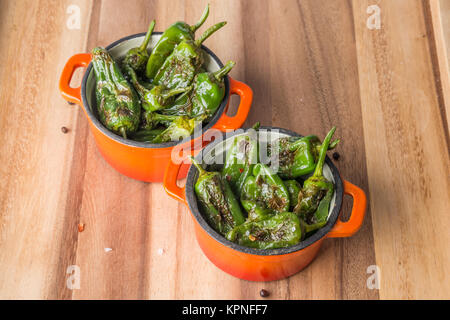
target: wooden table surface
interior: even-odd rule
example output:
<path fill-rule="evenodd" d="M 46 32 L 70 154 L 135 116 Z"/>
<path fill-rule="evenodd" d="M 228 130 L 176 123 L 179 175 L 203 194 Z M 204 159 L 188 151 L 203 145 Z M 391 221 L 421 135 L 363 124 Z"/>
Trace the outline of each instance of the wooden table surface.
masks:
<path fill-rule="evenodd" d="M 205 43 L 223 60 L 234 59 L 237 63 L 231 74 L 254 89 L 254 102 L 245 127 L 255 122 L 288 128 L 303 134 L 315 133 L 322 136 L 335 124 L 342 142 L 338 148 L 341 158 L 335 162 L 343 177 L 367 191 L 369 204 L 363 228 L 352 238 L 326 240 L 316 260 L 303 271 L 285 280 L 263 283 L 242 281 L 226 274 L 210 263 L 197 246 L 188 209 L 166 195 L 160 183 L 145 183 L 132 180 L 114 171 L 99 154 L 81 108 L 67 104 L 61 97 L 57 84 L 63 66 L 71 55 L 106 45 L 124 36 L 145 31 L 150 20 L 156 18 L 158 32 L 177 20 L 196 21 L 205 6 L 205 1 L 165 1 L 0 0 L 0 164 L 0 298 L 63 299 L 205 299 L 258 299 L 260 289 L 266 288 L 274 299 L 333 299 L 450 298 L 450 220 L 449 139 L 450 91 L 449 87 L 450 0 L 355 0 L 211 1 L 211 12 L 207 25 L 226 19 L 229 24 Z M 381 29 L 370 29 L 367 25 L 369 5 L 380 7 Z M 79 266 L 80 288 L 68 289 L 70 265 Z M 380 289 L 366 286 L 373 264 L 379 267 Z M 348 215 L 352 202 L 346 198 L 343 215 Z M 79 29 L 74 19 L 78 7 L 80 11 Z M 85 231 L 78 232 L 78 223 L 85 223 Z M 69 129 L 67 135 L 61 132 L 63 125 Z M 81 71 L 74 84 L 80 81 Z"/>

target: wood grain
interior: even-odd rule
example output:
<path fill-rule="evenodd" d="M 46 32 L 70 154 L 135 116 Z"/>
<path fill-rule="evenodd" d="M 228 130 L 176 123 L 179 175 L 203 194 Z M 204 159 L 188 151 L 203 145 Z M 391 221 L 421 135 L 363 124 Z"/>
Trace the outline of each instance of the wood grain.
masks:
<path fill-rule="evenodd" d="M 211 1 L 211 14 L 205 27 L 225 19 L 229 24 L 205 43 L 224 61 L 231 59 L 237 62 L 231 76 L 250 85 L 255 92 L 253 106 L 245 126 L 255 122 L 287 128 L 303 134 L 314 133 L 322 136 L 335 124 L 342 142 L 338 150 L 342 158 L 335 162 L 343 177 L 364 189 L 369 197 L 369 206 L 363 228 L 352 238 L 326 240 L 316 260 L 302 272 L 284 280 L 265 283 L 243 281 L 227 275 L 210 263 L 196 244 L 191 216 L 187 208 L 166 195 L 160 183 L 143 183 L 124 177 L 112 169 L 99 154 L 83 113 L 78 106 L 70 106 L 61 97 L 56 84 L 63 66 L 71 55 L 108 44 L 127 35 L 145 31 L 150 20 L 157 19 L 156 31 L 162 31 L 175 20 L 196 21 L 207 1 L 158 0 L 108 1 L 71 0 L 63 1 L 0 0 L 0 51 L 3 61 L 0 71 L 0 177 L 0 299 L 260 299 L 259 292 L 263 287 L 271 292 L 270 299 L 367 299 L 390 298 L 449 298 L 449 202 L 448 101 L 447 97 L 448 71 L 443 57 L 448 57 L 450 14 L 448 1 L 430 2 L 412 1 L 245 0 Z M 380 30 L 369 30 L 366 25 L 368 5 L 377 4 L 381 10 L 382 26 Z M 68 5 L 78 5 L 81 13 L 81 29 L 70 30 L 66 26 Z M 369 290 L 366 284 L 369 265 L 378 265 L 381 271 L 381 290 Z M 81 273 L 80 289 L 72 290 L 67 287 L 67 266 L 79 265 Z M 346 198 L 342 215 L 346 218 L 351 210 L 351 200 Z M 85 223 L 85 231 L 78 233 L 78 223 Z M 61 132 L 62 125 L 70 129 L 66 135 Z M 239 100 L 233 97 L 234 110 Z M 80 82 L 80 73 L 73 82 Z"/>
<path fill-rule="evenodd" d="M 377 262 L 382 272 L 380 298 L 448 298 L 450 290 L 449 272 L 449 200 L 450 193 L 449 176 L 449 156 L 435 82 L 422 1 L 379 1 L 382 12 L 382 29 L 370 31 L 365 25 L 365 21 L 359 18 L 369 5 L 369 1 L 354 1 L 354 7 L 364 134 L 366 148 L 370 202 L 373 218 L 374 237 Z M 390 10 L 382 9 L 389 4 Z"/>

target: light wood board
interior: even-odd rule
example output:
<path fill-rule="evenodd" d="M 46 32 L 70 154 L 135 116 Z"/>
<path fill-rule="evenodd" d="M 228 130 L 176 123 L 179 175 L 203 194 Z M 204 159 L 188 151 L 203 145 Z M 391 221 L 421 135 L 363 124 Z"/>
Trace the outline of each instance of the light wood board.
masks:
<path fill-rule="evenodd" d="M 450 205 L 448 112 L 448 55 L 450 16 L 450 1 L 392 0 L 376 1 L 358 0 L 210 1 L 211 11 L 207 26 L 225 19 L 228 25 L 204 43 L 224 61 L 231 59 L 237 62 L 231 75 L 254 89 L 254 102 L 245 127 L 257 122 L 287 128 L 303 134 L 315 133 L 322 137 L 335 124 L 342 142 L 339 146 L 340 159 L 335 162 L 343 177 L 367 191 L 369 204 L 363 228 L 352 238 L 326 240 L 316 260 L 302 272 L 287 279 L 268 283 L 257 283 L 239 280 L 223 272 L 210 263 L 197 246 L 188 209 L 166 195 L 160 183 L 145 183 L 132 180 L 114 171 L 99 154 L 81 108 L 69 105 L 62 99 L 57 86 L 61 70 L 71 55 L 106 45 L 124 36 L 145 31 L 150 20 L 157 19 L 156 31 L 161 31 L 177 19 L 195 23 L 207 1 L 118 0 L 14 1 L 0 0 L 0 163 L 0 299 L 260 299 L 259 292 L 264 287 L 273 299 L 325 299 L 450 298 L 450 259 L 449 219 Z M 367 7 L 375 4 L 380 8 L 381 29 L 367 28 Z M 380 267 L 380 290 L 367 287 L 367 268 L 372 265 Z M 80 269 L 80 289 L 67 288 L 67 267 L 77 265 Z M 68 9 L 72 4 L 80 8 L 80 29 L 68 29 Z M 348 216 L 352 200 L 345 198 L 343 214 Z M 85 231 L 78 232 L 78 223 L 85 223 Z M 61 132 L 62 125 L 69 129 L 67 135 Z M 80 83 L 80 72 L 73 82 Z"/>

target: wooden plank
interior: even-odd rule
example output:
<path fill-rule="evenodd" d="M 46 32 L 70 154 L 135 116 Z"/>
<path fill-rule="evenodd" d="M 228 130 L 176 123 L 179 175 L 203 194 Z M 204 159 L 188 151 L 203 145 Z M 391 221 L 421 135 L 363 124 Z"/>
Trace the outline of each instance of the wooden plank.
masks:
<path fill-rule="evenodd" d="M 259 290 L 266 287 L 271 293 L 270 299 L 313 299 L 448 298 L 450 293 L 449 269 L 449 201 L 448 108 L 444 57 L 448 57 L 448 43 L 450 19 L 448 1 L 407 1 L 247 0 L 211 1 L 211 15 L 199 33 L 214 23 L 227 19 L 228 25 L 205 43 L 224 61 L 233 60 L 237 63 L 230 76 L 249 84 L 255 92 L 254 103 L 246 125 L 259 121 L 263 124 L 284 127 L 304 134 L 316 133 L 322 136 L 335 124 L 342 142 L 337 150 L 342 156 L 336 163 L 342 176 L 368 192 L 370 206 L 362 229 L 351 239 L 326 239 L 317 259 L 302 272 L 288 279 L 266 283 L 242 281 L 226 274 L 209 262 L 197 245 L 193 230 L 193 221 L 187 208 L 166 195 L 160 183 L 147 184 L 124 177 L 112 169 L 99 154 L 81 108 L 69 105 L 61 98 L 56 84 L 64 64 L 71 55 L 104 46 L 126 35 L 146 31 L 150 19 L 157 18 L 157 31 L 162 31 L 175 20 L 196 21 L 207 1 L 157 0 L 109 1 L 72 0 L 62 1 L 0 1 L 0 55 L 4 58 L 0 74 L 0 163 L 0 298 L 105 299 L 260 299 Z M 382 29 L 370 30 L 366 27 L 367 7 L 373 3 L 381 7 Z M 80 266 L 81 285 L 79 290 L 68 290 L 66 269 L 72 265 Z M 381 290 L 369 290 L 366 284 L 370 264 L 381 268 Z M 79 6 L 81 15 L 80 29 L 67 29 L 69 5 Z M 350 213 L 351 201 L 346 199 L 343 210 L 344 218 Z M 86 224 L 82 233 L 76 229 L 79 222 Z M 233 96 L 231 113 L 239 101 Z M 70 129 L 66 135 L 60 131 L 63 125 Z"/>
<path fill-rule="evenodd" d="M 436 0 L 432 0 L 424 3 L 427 25 L 429 29 L 429 38 L 430 48 L 432 52 L 432 56 L 436 81 L 436 86 L 438 91 L 438 95 L 443 122 L 444 129 L 447 131 L 447 143 L 449 143 L 449 138 L 448 134 L 450 119 L 450 33 L 450 1 Z"/>
<path fill-rule="evenodd" d="M 344 1 L 285 1 L 281 2 L 271 1 L 268 8 L 269 34 L 264 41 L 269 50 L 254 52 L 250 59 L 263 62 L 262 56 L 268 55 L 270 70 L 258 70 L 265 73 L 254 88 L 257 97 L 260 92 L 269 96 L 264 104 L 254 103 L 253 115 L 266 114 L 271 115 L 271 121 L 263 123 L 287 128 L 303 134 L 315 133 L 324 136 L 333 124 L 339 128 L 336 134 L 344 141 L 339 147 L 339 151 L 343 156 L 337 164 L 343 177 L 366 189 L 365 183 L 366 177 L 360 105 L 358 92 L 356 50 L 352 21 L 352 8 Z M 327 240 L 318 259 L 300 274 L 283 281 L 269 284 L 269 290 L 275 290 L 277 298 L 324 298 L 328 299 L 341 298 L 377 298 L 377 293 L 366 288 L 366 268 L 375 262 L 369 212 L 363 229 L 353 238 L 346 240 Z M 258 78 L 259 73 L 255 73 L 250 79 Z M 348 213 L 350 206 L 346 206 L 343 211 Z M 252 22 L 257 23 L 256 18 Z"/>
<path fill-rule="evenodd" d="M 62 227 L 67 220 L 64 214 L 66 199 L 71 196 L 68 192 L 71 181 L 66 173 L 70 168 L 70 161 L 74 155 L 74 144 L 77 109 L 63 101 L 57 88 L 60 73 L 69 56 L 84 50 L 85 38 L 90 16 L 90 3 L 81 1 L 1 1 L 0 6 L 1 20 L 0 54 L 2 58 L 2 67 L 0 71 L 0 135 L 2 143 L 0 154 L 0 187 L 1 191 L 0 202 L 0 263 L 2 272 L 0 278 L 0 298 L 57 298 L 56 292 L 65 285 L 65 274 L 67 266 L 72 264 L 70 248 L 71 244 Z M 80 30 L 69 30 L 66 26 L 66 9 L 69 4 L 78 4 L 83 19 Z M 66 231 L 74 230 L 77 224 L 68 224 Z M 66 135 L 60 131 L 63 125 L 70 129 Z"/>
<path fill-rule="evenodd" d="M 449 201 L 450 189 L 448 176 L 449 168 L 448 148 L 440 112 L 425 24 L 424 9 L 421 1 L 376 1 L 381 10 L 382 27 L 378 30 L 369 30 L 366 26 L 366 9 L 373 1 L 353 1 L 363 122 L 366 153 L 371 211 L 377 213 L 372 216 L 377 264 L 381 270 L 380 298 L 448 298 L 450 290 L 449 271 L 449 215 Z"/>

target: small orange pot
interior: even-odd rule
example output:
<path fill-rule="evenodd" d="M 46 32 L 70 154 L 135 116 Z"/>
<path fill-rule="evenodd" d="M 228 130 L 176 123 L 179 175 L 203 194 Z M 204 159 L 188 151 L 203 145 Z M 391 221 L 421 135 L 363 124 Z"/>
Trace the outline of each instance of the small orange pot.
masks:
<path fill-rule="evenodd" d="M 361 189 L 347 181 L 342 181 L 337 169 L 327 156 L 324 168 L 324 175 L 335 183 L 335 193 L 330 208 L 327 224 L 305 240 L 294 246 L 285 248 L 270 250 L 261 250 L 245 247 L 231 242 L 210 227 L 198 209 L 196 197 L 194 191 L 194 187 L 198 174 L 197 169 L 193 166 L 189 168 L 185 187 L 181 188 L 176 183 L 176 178 L 181 166 L 170 162 L 166 170 L 164 180 L 164 188 L 169 195 L 188 206 L 195 221 L 195 232 L 198 243 L 208 259 L 225 272 L 242 279 L 254 281 L 267 281 L 283 279 L 297 273 L 308 265 L 316 256 L 325 238 L 344 237 L 349 237 L 356 233 L 362 224 L 366 208 L 366 195 Z M 204 160 L 209 164 L 212 158 L 221 156 L 226 148 L 225 140 L 220 141 L 216 139 L 198 154 L 195 158 L 200 162 Z M 343 222 L 339 219 L 343 194 L 347 194 L 353 197 L 353 208 L 349 221 Z M 280 136 L 300 136 L 294 132 L 279 128 L 273 128 L 262 127 L 259 131 L 259 136 L 271 134 L 273 139 Z M 243 135 L 242 131 L 233 135 L 227 135 L 227 140 L 239 133 Z"/>
<path fill-rule="evenodd" d="M 186 148 L 191 148 L 198 136 L 193 136 L 180 142 L 171 142 L 159 144 L 144 143 L 126 139 L 109 131 L 97 118 L 94 111 L 95 105 L 95 78 L 91 61 L 91 55 L 87 53 L 73 55 L 67 62 L 61 74 L 59 85 L 62 96 L 69 102 L 81 105 L 90 125 L 96 143 L 102 155 L 111 166 L 124 175 L 139 180 L 149 182 L 159 182 L 163 181 L 164 169 L 170 160 L 172 152 L 175 146 L 180 147 L 181 142 Z M 246 119 L 251 106 L 253 95 L 251 88 L 241 82 L 234 80 L 230 77 L 225 77 L 226 94 L 216 113 L 208 124 L 204 125 L 200 135 L 204 135 L 207 130 L 214 128 L 222 131 L 233 130 L 242 126 Z M 139 47 L 146 33 L 142 33 L 123 38 L 105 47 L 116 60 L 122 58 L 130 48 Z M 202 45 L 202 49 L 206 52 L 205 61 L 208 71 L 215 71 L 222 67 L 222 63 L 212 51 Z M 230 117 L 226 115 L 231 94 L 236 94 L 240 96 L 240 104 L 234 117 Z M 70 83 L 75 70 L 80 67 L 87 67 L 80 87 L 74 88 L 70 87 Z M 162 34 L 155 32 L 152 36 L 149 46 L 153 48 Z M 187 166 L 183 166 L 178 178 L 185 178 L 187 171 Z"/>

